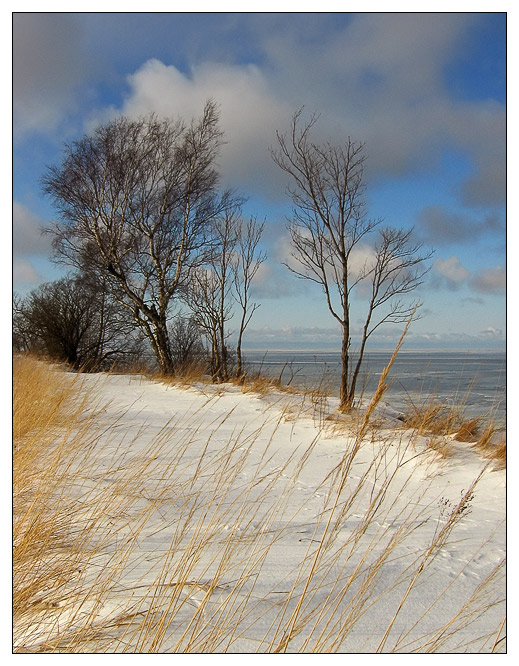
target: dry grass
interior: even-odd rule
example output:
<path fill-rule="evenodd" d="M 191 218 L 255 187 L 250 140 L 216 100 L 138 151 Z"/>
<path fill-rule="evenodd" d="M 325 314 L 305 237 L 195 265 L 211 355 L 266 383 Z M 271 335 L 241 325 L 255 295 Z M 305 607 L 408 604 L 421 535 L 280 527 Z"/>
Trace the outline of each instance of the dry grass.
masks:
<path fill-rule="evenodd" d="M 479 438 L 474 447 L 483 457 L 493 462 L 495 470 L 499 470 L 506 469 L 507 448 L 506 443 L 506 436 L 500 435 L 494 423 L 491 420 L 482 431 Z"/>
<path fill-rule="evenodd" d="M 64 595 L 60 592 L 74 577 L 87 550 L 88 534 L 74 534 L 75 525 L 70 521 L 67 480 L 84 433 L 81 426 L 86 407 L 85 400 L 78 397 L 78 380 L 54 371 L 46 364 L 27 357 L 18 357 L 13 360 L 13 615 L 15 626 L 28 627 L 38 613 L 59 607 Z M 78 428 L 75 438 L 69 437 L 71 428 Z"/>
<path fill-rule="evenodd" d="M 227 384 L 237 386 L 245 393 L 256 393 L 261 396 L 266 396 L 275 391 L 280 391 L 289 394 L 294 394 L 298 392 L 291 384 L 282 382 L 282 372 L 279 377 L 270 377 L 257 370 L 257 372 L 247 373 L 239 377 L 232 375 L 229 378 L 223 385 Z M 202 384 L 220 384 L 213 381 L 204 362 L 192 362 L 176 369 L 175 374 L 165 376 L 158 373 L 146 373 L 151 379 L 172 385 L 181 386 L 190 386 Z"/>
<path fill-rule="evenodd" d="M 47 432 L 63 420 L 67 412 L 66 400 L 70 395 L 70 384 L 62 376 L 52 372 L 48 364 L 28 356 L 16 356 L 13 360 L 13 411 L 15 417 L 13 421 L 13 437 L 15 445 L 37 429 L 41 434 Z"/>
<path fill-rule="evenodd" d="M 466 421 L 462 421 L 454 437 L 455 440 L 463 442 L 472 442 L 476 440 L 479 434 L 480 429 L 482 420 L 481 418 L 474 418 Z"/>
<path fill-rule="evenodd" d="M 294 391 L 288 386 L 283 385 L 279 379 L 266 376 L 258 372 L 258 373 L 251 374 L 239 379 L 238 384 L 240 386 L 243 393 L 255 393 L 261 396 L 269 395 L 273 390 L 278 391 L 283 390 L 288 393 Z"/>
<path fill-rule="evenodd" d="M 272 440 L 286 414 L 265 410 L 263 423 L 254 431 L 238 431 L 219 437 L 231 413 L 223 413 L 204 431 L 204 407 L 188 417 L 181 415 L 168 422 L 144 448 L 138 446 L 145 427 L 124 438 L 118 437 L 118 423 L 107 425 L 96 417 L 95 396 L 85 393 L 80 381 L 27 358 L 14 363 L 14 634 L 16 651 L 53 652 L 228 652 L 247 646 L 246 652 L 334 652 L 346 646 L 356 627 L 387 606 L 393 609 L 384 625 L 377 651 L 434 649 L 457 643 L 456 622 L 463 620 L 463 628 L 474 618 L 476 599 L 469 595 L 445 626 L 432 636 L 424 629 L 422 642 L 396 631 L 399 617 L 417 593 L 437 554 L 444 548 L 462 520 L 477 480 L 431 533 L 428 526 L 439 510 L 422 502 L 423 487 L 418 497 L 409 497 L 411 443 L 396 445 L 393 437 L 382 443 L 369 464 L 359 463 L 372 413 L 385 390 L 385 372 L 374 398 L 345 445 L 343 460 L 326 474 L 316 491 L 324 498 L 318 515 L 304 514 L 297 481 L 305 477 L 322 432 L 303 451 L 296 448 L 282 465 L 273 465 Z M 283 552 L 285 536 L 304 526 L 308 544 L 282 588 L 268 589 L 268 568 Z M 300 402 L 312 406 L 319 422 L 326 420 L 321 394 L 309 394 Z M 417 531 L 424 535 L 419 553 L 405 546 Z M 491 644 L 501 646 L 501 623 L 492 634 Z M 488 598 L 494 600 L 497 593 L 488 581 Z M 400 546 L 409 554 L 401 564 Z M 446 590 L 438 589 L 438 604 Z"/>
<path fill-rule="evenodd" d="M 451 458 L 454 454 L 454 448 L 449 440 L 443 437 L 437 436 L 431 436 L 427 437 L 425 442 L 428 450 L 432 451 L 438 456 L 443 459 Z"/>
<path fill-rule="evenodd" d="M 211 378 L 208 372 L 208 368 L 206 363 L 202 361 L 191 361 L 193 362 L 186 363 L 176 369 L 175 374 L 166 376 L 158 374 L 151 375 L 153 378 L 162 382 L 180 386 L 189 386 L 198 383 L 206 383 L 211 382 Z M 151 376 L 149 372 L 147 376 Z"/>
<path fill-rule="evenodd" d="M 504 438 L 499 441 L 495 447 L 493 454 L 491 456 L 491 460 L 495 461 L 494 469 L 505 469 L 506 467 L 507 454 L 506 443 L 506 439 Z"/>
<path fill-rule="evenodd" d="M 462 417 L 459 408 L 454 408 L 446 407 L 432 399 L 426 399 L 419 405 L 411 404 L 407 415 L 404 420 L 405 426 L 416 431 L 418 434 L 447 435 L 456 433 L 462 425 Z"/>
<path fill-rule="evenodd" d="M 492 446 L 492 442 L 496 431 L 495 425 L 493 423 L 489 423 L 482 432 L 478 440 L 476 445 L 478 449 L 484 452 L 489 450 Z"/>
<path fill-rule="evenodd" d="M 463 406 L 446 408 L 433 400 L 424 402 L 418 407 L 413 405 L 404 422 L 406 427 L 413 429 L 417 434 L 426 436 L 426 445 L 444 458 L 451 457 L 455 450 L 449 437 L 456 441 L 474 443 L 474 449 L 484 458 L 494 462 L 494 469 L 498 470 L 506 468 L 506 436 L 500 436 L 490 414 L 488 422 L 482 417 L 468 418 L 463 415 Z"/>
<path fill-rule="evenodd" d="M 503 469 L 506 465 L 506 440 L 502 438 L 496 443 L 496 429 L 491 413 L 487 419 L 480 417 L 473 418 L 465 416 L 464 411 L 465 400 L 460 400 L 458 405 L 448 407 L 439 403 L 434 399 L 425 398 L 419 405 L 409 403 L 407 415 L 404 420 L 404 427 L 411 429 L 418 435 L 424 436 L 427 447 L 443 458 L 450 458 L 456 452 L 452 441 L 474 443 L 474 448 L 483 458 L 495 460 L 496 469 Z"/>

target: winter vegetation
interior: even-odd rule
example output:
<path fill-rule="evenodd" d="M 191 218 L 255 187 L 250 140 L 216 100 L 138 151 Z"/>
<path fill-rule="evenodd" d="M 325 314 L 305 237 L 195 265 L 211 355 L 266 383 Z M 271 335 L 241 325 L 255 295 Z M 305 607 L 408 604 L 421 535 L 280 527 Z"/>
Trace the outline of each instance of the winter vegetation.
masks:
<path fill-rule="evenodd" d="M 470 422 L 425 418 L 412 414 L 404 424 L 382 407 L 386 374 L 371 401 L 346 415 L 339 410 L 339 401 L 317 392 L 282 391 L 265 382 L 216 384 L 189 377 L 182 382 L 131 374 L 75 374 L 24 355 L 14 358 L 14 652 L 72 653 L 235 652 L 353 652 L 358 653 L 505 652 L 505 482 L 503 447 L 488 446 L 487 433 Z"/>
<path fill-rule="evenodd" d="M 41 352 L 76 369 L 95 370 L 133 365 L 138 358 L 152 357 L 162 375 L 174 375 L 187 365 L 205 363 L 214 381 L 219 382 L 244 375 L 242 348 L 245 331 L 259 305 L 253 298 L 254 279 L 266 256 L 261 244 L 264 223 L 242 217 L 244 198 L 230 190 L 220 191 L 217 160 L 223 139 L 216 102 L 208 100 L 199 119 L 160 119 L 152 114 L 133 121 L 122 116 L 65 147 L 61 164 L 47 168 L 42 187 L 54 204 L 59 217 L 45 232 L 51 235 L 56 260 L 71 268 L 70 277 L 40 287 L 23 299 L 15 298 L 14 335 L 15 351 Z M 316 144 L 310 139 L 316 116 L 304 123 L 302 110 L 293 115 L 290 136 L 278 133 L 278 149 L 272 151 L 273 160 L 293 181 L 288 193 L 295 207 L 289 227 L 293 250 L 290 271 L 321 286 L 330 312 L 342 329 L 342 360 L 340 408 L 347 412 L 354 404 L 357 382 L 369 336 L 384 323 L 404 323 L 420 304 L 400 300 L 421 284 L 430 254 L 421 254 L 410 232 L 381 226 L 380 220 L 368 220 L 365 213 L 363 167 L 365 158 L 363 145 L 348 138 L 344 145 Z M 362 338 L 354 365 L 351 348 L 351 305 L 354 289 L 365 295 L 366 307 Z M 353 258 L 360 242 L 370 249 L 361 267 Z"/>
<path fill-rule="evenodd" d="M 342 145 L 312 142 L 316 116 L 305 122 L 302 110 L 294 115 L 289 133 L 278 133 L 272 159 L 290 179 L 292 256 L 286 267 L 297 276 L 317 284 L 342 332 L 341 385 L 336 399 L 317 387 L 300 390 L 250 372 L 242 355 L 247 328 L 258 307 L 253 284 L 266 255 L 262 244 L 263 222 L 243 215 L 244 197 L 220 188 L 217 161 L 222 140 L 217 103 L 209 100 L 197 120 L 119 117 L 64 148 L 62 163 L 47 170 L 42 186 L 55 205 L 58 217 L 48 230 L 57 260 L 69 268 L 68 276 L 14 299 L 13 559 L 14 647 L 15 652 L 199 652 L 505 652 L 505 486 L 506 444 L 489 420 L 464 418 L 462 407 L 446 409 L 427 396 L 398 417 L 382 404 L 392 363 L 421 304 L 410 297 L 427 272 L 429 256 L 408 232 L 365 218 L 362 144 L 349 139 Z M 405 329 L 372 397 L 363 396 L 357 385 L 366 347 L 374 330 L 393 323 Z M 360 347 L 353 353 L 351 337 L 353 293 L 365 306 Z M 356 251 L 362 243 L 366 260 L 358 266 Z"/>

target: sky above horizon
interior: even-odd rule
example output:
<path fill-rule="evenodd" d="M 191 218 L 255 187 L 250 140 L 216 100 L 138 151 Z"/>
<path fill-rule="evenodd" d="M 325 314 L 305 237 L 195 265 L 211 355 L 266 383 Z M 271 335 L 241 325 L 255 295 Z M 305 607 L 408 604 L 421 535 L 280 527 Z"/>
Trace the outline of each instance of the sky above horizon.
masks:
<path fill-rule="evenodd" d="M 58 164 L 63 146 L 120 114 L 135 117 L 152 111 L 167 116 L 198 117 L 208 97 L 218 102 L 226 141 L 219 160 L 222 185 L 234 188 L 248 199 L 244 212 L 265 221 L 264 245 L 268 255 L 254 288 L 254 299 L 261 304 L 247 330 L 245 345 L 255 349 L 340 349 L 340 333 L 317 286 L 297 279 L 282 265 L 290 253 L 286 225 L 290 210 L 284 175 L 273 162 L 268 148 L 275 147 L 276 131 L 287 131 L 293 113 L 302 107 L 320 115 L 315 138 L 339 142 L 349 136 L 366 144 L 367 215 L 393 227 L 414 228 L 415 237 L 434 252 L 425 282 L 412 296 L 422 301 L 422 317 L 413 324 L 406 341 L 407 349 L 504 349 L 506 322 L 506 15 L 486 13 L 150 13 L 14 13 L 13 24 L 13 289 L 21 295 L 63 273 L 52 263 L 50 239 L 39 232 L 55 215 L 50 203 L 43 195 L 39 183 L 47 165 Z M 380 328 L 371 340 L 371 349 L 389 349 L 399 337 L 402 327 L 395 325 Z M 364 304 L 361 293 L 353 301 L 354 345 L 362 324 Z"/>

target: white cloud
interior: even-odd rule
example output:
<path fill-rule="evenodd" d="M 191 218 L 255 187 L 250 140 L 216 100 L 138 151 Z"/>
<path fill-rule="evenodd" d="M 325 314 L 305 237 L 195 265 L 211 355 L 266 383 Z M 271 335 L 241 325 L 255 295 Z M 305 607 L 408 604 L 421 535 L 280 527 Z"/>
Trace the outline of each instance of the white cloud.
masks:
<path fill-rule="evenodd" d="M 376 254 L 375 250 L 372 246 L 365 244 L 358 244 L 353 249 L 349 257 L 349 266 L 352 278 L 356 279 L 367 272 L 374 268 L 376 261 Z"/>
<path fill-rule="evenodd" d="M 492 326 L 488 326 L 485 330 L 481 331 L 480 330 L 479 337 L 480 337 L 488 339 L 501 338 L 503 333 L 501 329 L 498 329 Z"/>
<path fill-rule="evenodd" d="M 489 294 L 496 294 L 502 292 L 506 289 L 506 271 L 505 267 L 500 265 L 493 267 L 484 269 L 479 272 L 472 273 L 464 267 L 456 256 L 452 256 L 446 259 L 437 258 L 433 265 L 433 287 L 446 287 L 454 291 L 466 283 L 473 290 L 480 293 Z M 481 303 L 481 299 L 473 298 L 471 301 Z"/>
<path fill-rule="evenodd" d="M 223 16 L 216 24 L 200 19 L 190 71 L 185 74 L 163 57 L 167 51 L 179 58 L 191 52 L 186 34 L 174 35 L 187 23 L 172 21 L 171 50 L 162 41 L 157 46 L 163 60 L 150 59 L 128 76 L 129 93 L 121 111 L 130 114 L 153 112 L 197 116 L 209 95 L 222 105 L 222 122 L 229 144 L 224 148 L 221 161 L 225 180 L 247 191 L 253 187 L 274 197 L 284 191 L 283 176 L 271 162 L 268 147 L 275 142 L 275 130 L 287 130 L 291 114 L 302 105 L 323 114 L 316 136 L 338 139 L 348 135 L 367 142 L 369 172 L 396 175 L 438 158 L 446 145 L 466 152 L 473 161 L 474 175 L 458 190 L 470 205 L 502 202 L 505 180 L 505 106 L 494 101 L 453 101 L 444 83 L 445 67 L 462 48 L 469 29 L 481 19 L 471 13 L 362 13 L 337 17 L 332 14 L 259 14 Z M 131 38 L 138 39 L 138 24 L 125 17 L 106 19 L 112 31 L 121 26 L 111 45 L 93 51 L 95 22 L 76 14 L 27 13 L 14 15 L 13 88 L 16 132 L 52 129 L 90 94 L 85 87 L 95 72 L 108 81 L 113 67 L 127 49 L 125 27 L 132 22 Z M 154 53 L 150 42 L 137 53 Z M 233 53 L 240 53 L 240 63 L 232 62 Z M 100 110 L 96 117 L 106 119 L 106 109 Z M 251 45 L 242 42 L 247 34 Z M 236 49 L 228 44 L 234 38 Z"/>
<path fill-rule="evenodd" d="M 477 168 L 474 177 L 459 190 L 470 203 L 496 202 L 503 195 L 505 134 L 504 130 L 505 110 L 499 103 L 453 102 L 443 84 L 444 68 L 456 51 L 460 38 L 475 19 L 471 15 L 358 14 L 347 25 L 333 27 L 329 17 L 317 15 L 311 22 L 300 16 L 259 17 L 248 19 L 257 29 L 258 51 L 265 54 L 259 65 L 199 60 L 187 74 L 156 59 L 149 60 L 128 77 L 130 91 L 122 110 L 127 115 L 138 115 L 151 111 L 190 118 L 199 114 L 206 99 L 211 96 L 221 105 L 222 125 L 229 143 L 222 151 L 221 165 L 226 181 L 246 190 L 253 188 L 271 196 L 280 194 L 284 188 L 284 177 L 270 160 L 269 147 L 276 142 L 275 131 L 288 129 L 291 115 L 303 104 L 311 111 L 323 112 L 320 121 L 314 129 L 316 138 L 338 140 L 350 135 L 355 139 L 366 141 L 368 156 L 367 169 L 369 173 L 401 174 L 440 157 L 445 145 L 467 151 Z"/>
<path fill-rule="evenodd" d="M 252 328 L 247 331 L 246 345 L 249 349 L 292 350 L 304 349 L 311 350 L 331 350 L 339 352 L 341 345 L 341 334 L 340 327 L 331 328 L 309 327 L 296 327 L 288 326 L 277 328 L 267 326 L 260 328 Z M 411 328 L 407 335 L 404 349 L 410 351 L 414 349 L 449 349 L 490 348 L 501 349 L 504 341 L 503 331 L 495 327 L 489 326 L 479 333 L 449 332 L 433 330 L 417 332 Z M 393 325 L 378 329 L 370 339 L 369 350 L 385 349 L 392 350 L 399 339 L 402 331 L 402 327 Z M 358 333 L 353 333 L 352 338 L 352 349 L 356 348 L 360 339 Z"/>
<path fill-rule="evenodd" d="M 450 288 L 457 288 L 468 279 L 470 273 L 467 269 L 463 267 L 459 260 L 456 256 L 452 256 L 446 259 L 437 258 L 433 264 L 433 270 L 440 278 L 442 282 L 446 282 Z"/>
<path fill-rule="evenodd" d="M 252 297 L 260 301 L 264 299 L 279 299 L 288 298 L 299 295 L 307 291 L 307 286 L 305 281 L 298 279 L 290 273 L 288 269 L 280 263 L 275 261 L 271 262 L 266 262 L 261 265 L 253 282 L 251 293 Z"/>
<path fill-rule="evenodd" d="M 466 151 L 474 161 L 475 173 L 462 189 L 466 201 L 472 204 L 503 202 L 505 178 L 505 131 L 506 111 L 503 104 L 491 101 L 453 101 L 444 83 L 445 71 L 452 58 L 461 50 L 467 31 L 479 20 L 474 14 L 360 13 L 353 16 L 346 26 L 325 25 L 327 17 L 315 17 L 314 29 L 287 18 L 285 23 L 272 20 L 264 26 L 263 41 L 270 61 L 272 86 L 294 109 L 305 103 L 311 110 L 323 111 L 322 134 L 350 135 L 367 143 L 369 158 L 367 169 L 370 173 L 401 174 L 440 157 L 445 146 Z M 327 39 L 318 39 L 327 29 Z"/>
<path fill-rule="evenodd" d="M 249 348 L 259 347 L 264 348 L 270 345 L 272 349 L 277 347 L 287 349 L 340 348 L 341 340 L 341 332 L 339 327 L 331 328 L 284 326 L 280 328 L 273 328 L 267 326 L 260 328 L 251 328 L 247 330 L 247 336 L 246 343 Z"/>
<path fill-rule="evenodd" d="M 265 76 L 258 67 L 251 65 L 241 66 L 206 62 L 193 68 L 189 77 L 174 68 L 154 59 L 147 62 L 128 78 L 131 92 L 122 109 L 123 114 L 134 117 L 153 111 L 159 115 L 180 116 L 188 119 L 199 116 L 207 99 L 212 98 L 218 103 L 221 113 L 221 124 L 227 144 L 222 149 L 220 161 L 224 181 L 232 186 L 247 189 L 248 185 L 260 192 L 281 192 L 279 175 L 273 167 L 269 149 L 275 137 L 276 128 L 283 124 L 292 111 L 274 95 Z"/>

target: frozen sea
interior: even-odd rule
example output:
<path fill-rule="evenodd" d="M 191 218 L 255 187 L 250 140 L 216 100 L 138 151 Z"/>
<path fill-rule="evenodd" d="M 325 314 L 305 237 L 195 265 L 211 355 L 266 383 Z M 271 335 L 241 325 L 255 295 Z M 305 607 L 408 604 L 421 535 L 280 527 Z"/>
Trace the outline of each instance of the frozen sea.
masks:
<path fill-rule="evenodd" d="M 403 409 L 411 402 L 416 403 L 431 397 L 447 405 L 464 405 L 467 415 L 487 417 L 491 414 L 502 428 L 506 422 L 506 354 L 502 352 L 421 352 L 401 351 L 394 363 L 389 376 L 389 385 L 385 399 L 398 409 Z M 283 383 L 291 383 L 296 386 L 313 387 L 321 386 L 332 395 L 339 395 L 340 353 L 334 352 L 272 351 L 244 352 L 247 363 L 252 370 L 259 370 L 272 377 L 282 376 Z M 371 395 L 377 386 L 381 373 L 391 357 L 391 352 L 367 352 L 358 383 L 358 394 Z"/>

